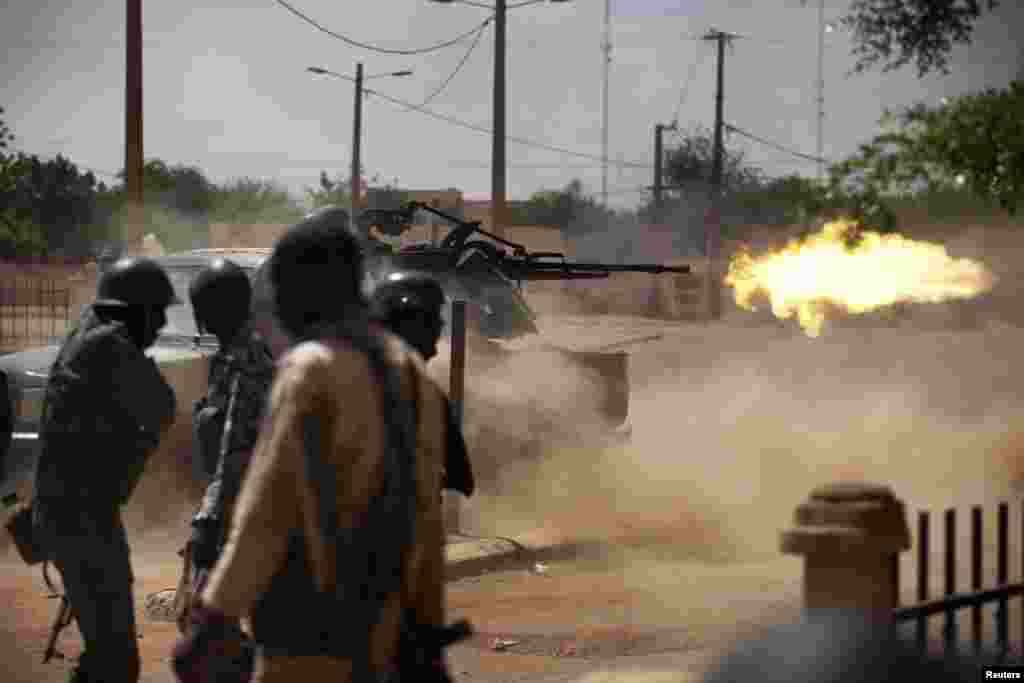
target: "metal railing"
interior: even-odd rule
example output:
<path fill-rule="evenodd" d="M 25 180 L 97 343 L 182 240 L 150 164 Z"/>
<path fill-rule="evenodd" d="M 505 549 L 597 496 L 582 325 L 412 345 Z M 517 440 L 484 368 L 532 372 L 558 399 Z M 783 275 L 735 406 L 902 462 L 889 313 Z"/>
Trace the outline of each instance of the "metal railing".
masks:
<path fill-rule="evenodd" d="M 73 293 L 70 284 L 50 279 L 14 276 L 0 279 L 0 353 L 7 353 L 60 342 L 72 321 L 73 313 Z"/>
<path fill-rule="evenodd" d="M 895 609 L 893 618 L 898 624 L 916 622 L 916 637 L 918 645 L 923 651 L 929 648 L 928 619 L 943 614 L 943 651 L 948 654 L 954 654 L 959 646 L 957 615 L 959 610 L 970 609 L 972 642 L 975 655 L 990 654 L 1001 662 L 1010 655 L 1009 598 L 1024 596 L 1024 582 L 1009 583 L 1009 503 L 999 503 L 997 511 L 996 575 L 997 588 L 983 589 L 983 511 L 981 506 L 972 506 L 971 514 L 970 552 L 971 556 L 970 579 L 972 593 L 957 593 L 957 524 L 955 508 L 946 510 L 944 516 L 944 598 L 931 599 L 929 590 L 930 566 L 930 514 L 927 510 L 919 513 L 917 523 L 917 605 Z M 995 650 L 987 649 L 984 640 L 983 607 L 995 604 Z M 1024 606 L 1021 612 L 1020 654 L 1024 654 Z M 1024 514 L 1022 514 L 1021 565 L 1024 572 Z"/>

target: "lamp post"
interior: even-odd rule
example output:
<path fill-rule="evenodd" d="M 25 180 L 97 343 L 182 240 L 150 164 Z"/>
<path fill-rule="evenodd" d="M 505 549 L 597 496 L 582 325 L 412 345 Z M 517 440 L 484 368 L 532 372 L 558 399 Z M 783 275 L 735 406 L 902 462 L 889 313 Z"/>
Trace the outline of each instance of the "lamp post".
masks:
<path fill-rule="evenodd" d="M 359 208 L 361 172 L 361 145 L 363 84 L 366 79 L 385 77 L 402 77 L 412 75 L 412 70 L 406 70 L 363 76 L 363 65 L 360 61 L 356 66 L 354 106 L 352 152 L 350 176 L 350 222 L 355 227 Z M 332 71 L 318 67 L 308 67 L 307 71 L 319 75 L 327 75 L 347 79 L 347 77 Z"/>
<path fill-rule="evenodd" d="M 491 221 L 491 230 L 499 236 L 504 237 L 504 227 L 506 212 L 506 71 L 506 20 L 509 7 L 507 0 L 495 0 L 494 6 L 470 0 L 430 0 L 438 3 L 447 4 L 458 3 L 493 10 L 495 21 L 495 32 L 493 102 Z M 525 2 L 513 3 L 512 8 L 544 2 L 558 3 L 570 0 L 529 0 Z"/>

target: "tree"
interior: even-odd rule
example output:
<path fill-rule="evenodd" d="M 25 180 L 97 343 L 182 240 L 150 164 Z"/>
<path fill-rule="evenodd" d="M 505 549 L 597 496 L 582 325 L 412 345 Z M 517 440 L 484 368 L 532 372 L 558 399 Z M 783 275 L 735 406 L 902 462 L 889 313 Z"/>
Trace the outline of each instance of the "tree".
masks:
<path fill-rule="evenodd" d="M 329 178 L 326 171 L 321 169 L 318 188 L 306 188 L 305 192 L 315 208 L 331 205 L 348 206 L 350 202 L 349 184 L 347 180 L 340 178 L 333 180 Z"/>
<path fill-rule="evenodd" d="M 839 22 L 851 32 L 854 45 L 853 52 L 857 59 L 852 72 L 860 73 L 881 64 L 885 73 L 913 62 L 921 76 L 934 71 L 949 73 L 948 56 L 955 44 L 970 44 L 975 25 L 981 15 L 998 7 L 1000 0 L 855 0 L 847 14 Z"/>
<path fill-rule="evenodd" d="M 301 219 L 303 211 L 280 184 L 272 180 L 242 178 L 215 187 L 210 220 L 218 222 L 243 223 L 290 223 Z"/>
<path fill-rule="evenodd" d="M 704 126 L 698 126 L 682 135 L 678 145 L 667 150 L 664 163 L 664 174 L 669 193 L 687 197 L 695 193 L 709 193 L 714 154 L 714 134 Z M 763 172 L 749 164 L 743 151 L 729 147 L 727 143 L 723 142 L 723 160 L 722 179 L 723 191 L 727 195 L 746 189 L 759 186 L 764 180 Z"/>
<path fill-rule="evenodd" d="M 40 226 L 32 222 L 31 217 L 24 210 L 19 210 L 15 201 L 15 193 L 20 178 L 28 172 L 28 165 L 23 155 L 8 153 L 9 145 L 15 138 L 3 118 L 4 110 L 0 106 L 0 254 L 8 258 L 20 254 L 40 254 L 45 248 L 44 236 Z"/>
<path fill-rule="evenodd" d="M 573 179 L 561 191 L 543 190 L 533 193 L 526 202 L 518 206 L 511 206 L 509 212 L 509 222 L 514 225 L 548 225 L 557 227 L 567 234 L 581 234 L 595 229 L 606 221 L 610 213 L 596 202 L 593 198 L 586 196 L 582 182 L 578 179 Z"/>
<path fill-rule="evenodd" d="M 991 89 L 954 98 L 939 106 L 916 105 L 899 114 L 887 113 L 883 121 L 890 129 L 862 145 L 858 153 L 832 168 L 833 187 L 857 187 L 876 196 L 912 194 L 921 190 L 940 191 L 962 187 L 984 201 L 998 205 L 1013 214 L 1024 196 L 1024 81 L 1014 81 L 1007 89 Z"/>
<path fill-rule="evenodd" d="M 306 195 L 315 208 L 329 205 L 350 206 L 350 191 L 351 182 L 350 177 L 339 176 L 333 180 L 328 176 L 327 171 L 321 170 L 318 188 L 305 188 Z M 384 183 L 383 188 L 397 190 L 399 180 L 395 178 L 392 182 Z M 369 183 L 380 184 L 383 179 L 380 173 L 376 173 L 369 179 Z M 361 170 L 361 176 L 365 174 L 365 170 Z"/>

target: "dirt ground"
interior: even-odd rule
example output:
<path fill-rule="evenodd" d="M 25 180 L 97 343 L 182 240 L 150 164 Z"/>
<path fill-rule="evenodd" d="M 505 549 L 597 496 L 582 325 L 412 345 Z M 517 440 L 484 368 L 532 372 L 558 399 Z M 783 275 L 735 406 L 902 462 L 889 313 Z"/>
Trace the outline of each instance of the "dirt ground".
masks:
<path fill-rule="evenodd" d="M 470 618 L 480 635 L 451 651 L 458 680 L 508 681 L 589 680 L 610 666 L 684 671 L 701 653 L 716 652 L 756 625 L 792 617 L 800 602 L 800 561 L 778 553 L 779 532 L 791 525 L 793 510 L 817 485 L 838 480 L 866 480 L 886 484 L 906 502 L 912 532 L 918 510 L 932 510 L 932 596 L 941 593 L 941 511 L 951 506 L 962 510 L 958 528 L 958 590 L 970 589 L 967 507 L 984 505 L 986 586 L 993 584 L 995 503 L 1011 502 L 1010 580 L 1024 576 L 1019 540 L 1024 532 L 1024 429 L 1024 367 L 1017 361 L 1024 344 L 1024 238 L 1011 232 L 966 228 L 939 235 L 954 256 L 981 258 L 999 277 L 995 290 L 966 305 L 933 305 L 829 322 L 819 339 L 806 338 L 794 323 L 727 307 L 725 318 L 713 324 L 671 323 L 635 316 L 544 316 L 541 334 L 552 344 L 590 348 L 629 339 L 632 440 L 611 448 L 555 446 L 535 461 L 504 464 L 496 486 L 482 491 L 465 505 L 466 532 L 510 536 L 526 533 L 563 542 L 596 541 L 597 553 L 551 562 L 537 571 L 504 571 L 449 583 L 450 616 Z M 0 602 L 12 606 L 0 620 L 2 655 L 11 681 L 58 681 L 61 665 L 38 664 L 53 602 L 45 599 L 37 574 L 11 564 L 0 567 Z M 177 579 L 176 536 L 165 528 L 163 537 L 134 532 L 139 596 L 174 585 Z M 559 373 L 539 360 L 475 390 L 497 397 L 528 394 L 559 408 Z M 169 681 L 164 660 L 175 635 L 173 626 L 140 620 L 147 681 Z M 911 552 L 901 559 L 904 601 L 913 602 L 916 563 Z M 67 654 L 74 654 L 78 638 L 72 627 L 61 640 Z M 446 366 L 440 358 L 433 369 L 446 387 Z M 1022 617 L 1014 606 L 1010 621 L 1016 635 Z M 512 438 L 522 425 L 497 422 Z M 474 459 L 499 458 L 499 452 L 475 452 Z"/>

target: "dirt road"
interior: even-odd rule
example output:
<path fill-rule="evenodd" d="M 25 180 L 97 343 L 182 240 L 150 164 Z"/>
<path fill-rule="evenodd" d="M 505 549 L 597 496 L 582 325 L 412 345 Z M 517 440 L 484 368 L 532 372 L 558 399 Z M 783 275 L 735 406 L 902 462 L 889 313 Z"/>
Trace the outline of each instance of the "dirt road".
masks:
<path fill-rule="evenodd" d="M 447 590 L 450 618 L 469 618 L 478 633 L 449 653 L 454 674 L 462 681 L 529 681 L 570 680 L 611 669 L 688 669 L 698 675 L 713 653 L 736 633 L 758 622 L 791 614 L 798 600 L 798 567 L 786 560 L 765 564 L 726 567 L 688 563 L 655 567 L 644 557 L 636 556 L 636 567 L 624 563 L 628 558 L 605 555 L 553 563 L 531 571 L 507 571 L 451 582 Z M 0 621 L 0 652 L 11 683 L 62 681 L 70 665 L 57 659 L 44 666 L 40 661 L 54 602 L 46 599 L 40 575 L 9 560 L 1 567 L 0 600 L 10 607 Z M 175 585 L 177 566 L 137 560 L 137 593 L 144 682 L 171 683 L 166 659 L 177 634 L 173 624 L 149 621 L 140 608 L 145 595 Z M 73 626 L 62 635 L 58 648 L 72 661 L 79 651 L 79 636 Z"/>

